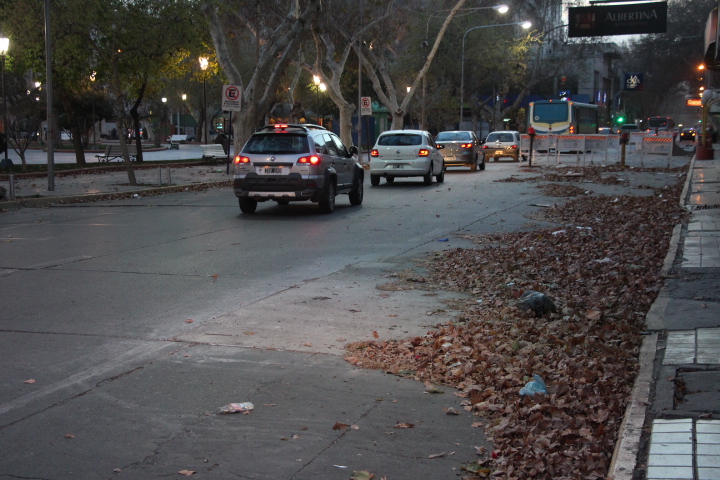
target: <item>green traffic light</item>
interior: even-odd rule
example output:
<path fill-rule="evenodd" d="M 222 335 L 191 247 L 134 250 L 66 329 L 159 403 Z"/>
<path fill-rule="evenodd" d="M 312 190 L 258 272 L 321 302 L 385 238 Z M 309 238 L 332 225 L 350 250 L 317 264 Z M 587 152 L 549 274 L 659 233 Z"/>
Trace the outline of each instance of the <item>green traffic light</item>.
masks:
<path fill-rule="evenodd" d="M 617 123 L 623 123 L 624 121 L 624 117 L 618 117 L 617 119 Z"/>

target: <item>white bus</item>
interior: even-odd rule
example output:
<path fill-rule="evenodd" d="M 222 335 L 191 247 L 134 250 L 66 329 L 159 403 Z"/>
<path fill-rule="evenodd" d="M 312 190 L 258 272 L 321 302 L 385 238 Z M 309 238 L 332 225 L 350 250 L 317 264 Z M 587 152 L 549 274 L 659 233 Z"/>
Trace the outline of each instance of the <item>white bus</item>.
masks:
<path fill-rule="evenodd" d="M 535 130 L 536 134 L 598 134 L 598 106 L 570 101 L 541 100 L 530 103 L 530 124 Z"/>

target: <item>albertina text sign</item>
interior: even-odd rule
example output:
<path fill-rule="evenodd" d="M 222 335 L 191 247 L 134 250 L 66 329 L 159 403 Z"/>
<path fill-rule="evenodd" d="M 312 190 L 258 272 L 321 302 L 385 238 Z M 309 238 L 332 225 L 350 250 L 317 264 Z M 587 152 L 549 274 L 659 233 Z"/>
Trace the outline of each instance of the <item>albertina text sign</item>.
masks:
<path fill-rule="evenodd" d="M 634 34 L 665 33 L 667 29 L 667 2 L 648 2 L 631 4 L 609 5 L 595 5 L 587 7 L 569 7 L 569 37 L 582 37 L 605 36 Z"/>

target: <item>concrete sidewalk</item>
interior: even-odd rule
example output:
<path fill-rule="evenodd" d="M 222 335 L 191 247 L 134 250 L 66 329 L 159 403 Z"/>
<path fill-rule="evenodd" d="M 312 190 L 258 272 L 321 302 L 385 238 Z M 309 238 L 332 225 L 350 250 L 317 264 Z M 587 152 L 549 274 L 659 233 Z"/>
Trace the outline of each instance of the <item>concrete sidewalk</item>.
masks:
<path fill-rule="evenodd" d="M 680 204 L 692 213 L 688 223 L 676 227 L 667 255 L 663 272 L 666 282 L 647 316 L 647 331 L 640 356 L 640 370 L 624 420 L 609 477 L 615 480 L 646 479 L 720 480 L 720 204 L 720 165 L 717 160 L 703 161 L 693 159 Z"/>

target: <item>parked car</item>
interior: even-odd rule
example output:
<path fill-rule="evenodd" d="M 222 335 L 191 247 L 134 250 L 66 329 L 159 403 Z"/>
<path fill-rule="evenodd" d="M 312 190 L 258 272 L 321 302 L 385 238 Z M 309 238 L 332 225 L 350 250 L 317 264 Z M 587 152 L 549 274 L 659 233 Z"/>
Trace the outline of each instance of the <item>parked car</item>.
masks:
<path fill-rule="evenodd" d="M 608 127 L 602 127 L 598 128 L 598 134 L 604 135 L 608 135 L 612 133 L 612 129 Z"/>
<path fill-rule="evenodd" d="M 445 131 L 439 133 L 435 139 L 436 144 L 442 155 L 446 166 L 468 166 L 472 171 L 485 170 L 485 163 L 479 139 L 473 131 Z"/>
<path fill-rule="evenodd" d="M 322 127 L 311 125 L 292 125 L 278 124 L 266 126 L 252 135 L 234 160 L 234 193 L 238 198 L 241 211 L 247 214 L 254 213 L 258 202 L 271 200 L 285 206 L 292 201 L 308 201 L 317 202 L 322 213 L 332 213 L 335 208 L 335 195 L 348 194 L 351 205 L 360 205 L 363 200 L 363 190 L 364 170 L 353 157 L 357 152 L 356 146 L 346 147 L 339 137 Z"/>
<path fill-rule="evenodd" d="M 392 183 L 397 177 L 422 177 L 425 185 L 431 185 L 433 175 L 439 184 L 444 181 L 445 166 L 443 157 L 429 132 L 418 130 L 391 130 L 383 133 L 379 136 L 371 152 L 370 167 L 371 186 L 379 186 L 381 178 L 385 178 L 387 183 Z"/>
<path fill-rule="evenodd" d="M 681 133 L 680 134 L 680 140 L 683 141 L 695 141 L 697 134 L 695 130 L 693 129 L 683 129 Z"/>
<path fill-rule="evenodd" d="M 519 161 L 520 149 L 520 133 L 516 131 L 497 131 L 489 134 L 486 138 L 483 147 L 484 161 L 491 157 L 496 161 L 502 158 L 510 157 L 515 161 Z"/>

